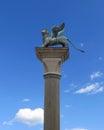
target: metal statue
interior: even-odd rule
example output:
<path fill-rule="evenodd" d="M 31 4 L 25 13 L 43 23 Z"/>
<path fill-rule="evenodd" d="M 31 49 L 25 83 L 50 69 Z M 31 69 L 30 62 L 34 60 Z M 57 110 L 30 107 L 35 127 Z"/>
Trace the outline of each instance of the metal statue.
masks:
<path fill-rule="evenodd" d="M 43 29 L 41 33 L 42 33 L 43 40 L 43 44 L 42 47 L 47 47 L 57 45 L 62 45 L 62 47 L 68 47 L 68 42 L 77 50 L 81 52 L 84 52 L 84 50 L 82 50 L 76 47 L 67 37 L 63 36 L 60 35 L 64 32 L 64 30 L 65 24 L 63 23 L 57 26 L 52 27 L 51 32 L 52 30 L 52 34 L 51 35 L 49 34 L 47 29 Z"/>

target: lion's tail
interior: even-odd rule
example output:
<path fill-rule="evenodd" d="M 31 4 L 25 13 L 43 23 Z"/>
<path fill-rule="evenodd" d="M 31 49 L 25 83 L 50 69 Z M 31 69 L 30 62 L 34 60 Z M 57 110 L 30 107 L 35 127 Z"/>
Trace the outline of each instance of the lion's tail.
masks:
<path fill-rule="evenodd" d="M 72 42 L 68 39 L 67 39 L 70 44 L 77 50 L 83 53 L 85 53 L 85 51 L 80 49 L 75 46 L 73 42 Z"/>

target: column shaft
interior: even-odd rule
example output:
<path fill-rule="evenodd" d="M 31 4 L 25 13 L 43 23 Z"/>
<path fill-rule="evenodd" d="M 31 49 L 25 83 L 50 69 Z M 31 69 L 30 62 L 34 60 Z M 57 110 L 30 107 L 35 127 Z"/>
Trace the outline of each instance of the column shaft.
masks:
<path fill-rule="evenodd" d="M 60 87 L 59 83 L 60 77 L 60 75 L 54 74 L 48 74 L 44 76 L 45 80 L 45 90 L 44 105 L 44 130 L 60 130 L 60 90 L 59 86 Z"/>

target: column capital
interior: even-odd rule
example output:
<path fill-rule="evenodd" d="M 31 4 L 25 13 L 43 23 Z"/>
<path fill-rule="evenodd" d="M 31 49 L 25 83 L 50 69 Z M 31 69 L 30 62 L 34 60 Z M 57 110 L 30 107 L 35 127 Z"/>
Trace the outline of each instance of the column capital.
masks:
<path fill-rule="evenodd" d="M 60 75 L 60 72 L 61 64 L 66 61 L 69 57 L 69 49 L 67 48 L 50 48 L 36 47 L 35 50 L 36 50 L 36 54 L 38 58 L 44 65 L 44 75 L 49 74 L 56 74 Z"/>

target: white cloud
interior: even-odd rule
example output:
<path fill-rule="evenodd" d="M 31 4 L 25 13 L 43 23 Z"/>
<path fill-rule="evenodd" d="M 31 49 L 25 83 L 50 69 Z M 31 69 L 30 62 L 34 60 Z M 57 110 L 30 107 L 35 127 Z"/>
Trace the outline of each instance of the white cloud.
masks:
<path fill-rule="evenodd" d="M 27 98 L 26 98 L 21 101 L 25 102 L 29 102 L 31 100 Z"/>
<path fill-rule="evenodd" d="M 88 85 L 85 87 L 80 89 L 75 92 L 77 94 L 81 94 L 85 93 L 94 94 L 104 91 L 104 89 L 103 82 L 100 83 L 96 82 L 96 83 Z"/>
<path fill-rule="evenodd" d="M 90 75 L 91 80 L 95 79 L 96 78 L 100 77 L 104 74 L 98 71 L 93 73 Z"/>
<path fill-rule="evenodd" d="M 33 110 L 29 108 L 25 108 L 23 109 L 19 109 L 19 111 L 18 111 L 13 119 L 9 121 L 5 121 L 4 120 L 3 125 L 11 125 L 15 122 L 20 122 L 30 126 L 41 124 L 43 124 L 43 117 L 44 119 L 43 115 L 44 116 L 43 112 L 44 114 L 44 110 L 40 108 L 35 109 Z"/>
<path fill-rule="evenodd" d="M 89 130 L 85 128 L 73 128 L 71 129 L 67 128 L 64 130 Z"/>

